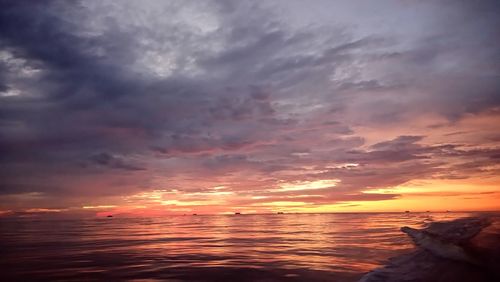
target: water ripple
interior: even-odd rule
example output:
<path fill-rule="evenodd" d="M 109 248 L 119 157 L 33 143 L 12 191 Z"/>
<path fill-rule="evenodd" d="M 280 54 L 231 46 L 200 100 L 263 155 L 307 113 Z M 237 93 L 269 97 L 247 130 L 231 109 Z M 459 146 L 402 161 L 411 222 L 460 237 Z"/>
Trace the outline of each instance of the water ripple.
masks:
<path fill-rule="evenodd" d="M 398 230 L 402 226 L 425 227 L 429 222 L 471 215 L 464 213 L 415 213 L 409 214 L 383 213 L 377 214 L 300 214 L 221 216 L 175 216 L 163 218 L 128 218 L 65 220 L 36 220 L 28 218 L 12 219 L 5 218 L 0 220 L 0 247 L 3 252 L 0 263 L 6 280 L 109 280 L 134 279 L 227 280 L 251 281 L 262 279 L 296 281 L 354 281 L 366 271 L 385 263 L 387 259 L 413 248 L 409 239 Z"/>

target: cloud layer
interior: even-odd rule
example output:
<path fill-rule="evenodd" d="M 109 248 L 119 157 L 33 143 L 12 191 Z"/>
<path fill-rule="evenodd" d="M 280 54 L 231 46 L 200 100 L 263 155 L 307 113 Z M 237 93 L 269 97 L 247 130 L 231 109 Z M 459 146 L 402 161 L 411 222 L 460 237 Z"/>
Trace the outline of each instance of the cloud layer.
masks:
<path fill-rule="evenodd" d="M 499 175 L 500 136 L 496 127 L 500 119 L 500 32 L 499 5 L 494 1 L 452 1 L 409 3 L 394 1 L 318 1 L 306 5 L 301 1 L 273 1 L 262 3 L 255 1 L 2 1 L 0 12 L 0 198 L 1 210 L 72 208 L 92 205 L 148 207 L 183 212 L 202 209 L 218 212 L 235 210 L 264 211 L 279 207 L 311 208 L 352 202 L 392 200 L 402 197 L 402 191 L 388 189 L 423 180 L 461 180 L 466 183 Z"/>

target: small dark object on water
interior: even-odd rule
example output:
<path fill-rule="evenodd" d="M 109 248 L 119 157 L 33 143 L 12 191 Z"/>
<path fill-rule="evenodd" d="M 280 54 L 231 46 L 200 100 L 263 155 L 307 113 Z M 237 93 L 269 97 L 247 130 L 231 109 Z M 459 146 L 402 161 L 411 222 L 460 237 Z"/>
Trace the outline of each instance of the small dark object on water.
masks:
<path fill-rule="evenodd" d="M 235 212 L 235 215 L 241 215 L 241 213 L 239 212 Z"/>
<path fill-rule="evenodd" d="M 114 216 L 110 215 L 107 215 L 108 218 L 112 218 Z"/>
<path fill-rule="evenodd" d="M 283 214 L 283 212 L 277 212 L 277 214 Z"/>
<path fill-rule="evenodd" d="M 405 213 L 410 213 L 410 211 L 406 210 Z"/>
<path fill-rule="evenodd" d="M 191 215 L 195 216 L 198 214 L 194 213 Z"/>

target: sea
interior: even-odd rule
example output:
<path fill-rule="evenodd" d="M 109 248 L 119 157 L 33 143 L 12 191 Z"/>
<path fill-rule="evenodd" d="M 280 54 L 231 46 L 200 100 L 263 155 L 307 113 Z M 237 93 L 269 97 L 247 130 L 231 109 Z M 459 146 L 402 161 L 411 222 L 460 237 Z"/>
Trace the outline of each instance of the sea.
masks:
<path fill-rule="evenodd" d="M 400 229 L 403 225 L 421 229 L 436 221 L 444 221 L 478 215 L 474 213 L 412 213 L 339 213 L 307 214 L 203 215 L 168 216 L 152 218 L 119 218 L 52 219 L 40 217 L 14 218 L 0 218 L 0 265 L 2 281 L 238 281 L 356 281 L 369 271 L 387 263 L 388 259 L 408 252 L 414 248 L 413 243 Z"/>

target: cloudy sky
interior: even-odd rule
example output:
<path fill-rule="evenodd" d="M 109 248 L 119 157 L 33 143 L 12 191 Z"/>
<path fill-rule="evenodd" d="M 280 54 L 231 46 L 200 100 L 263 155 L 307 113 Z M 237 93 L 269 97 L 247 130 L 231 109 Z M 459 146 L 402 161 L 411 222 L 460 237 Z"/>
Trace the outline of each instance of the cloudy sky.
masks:
<path fill-rule="evenodd" d="M 500 4 L 496 1 L 390 1 L 275 0 L 271 1 L 177 1 L 0 1 L 0 214 L 122 214 L 145 215 L 190 213 L 380 211 L 423 210 L 500 210 Z"/>

